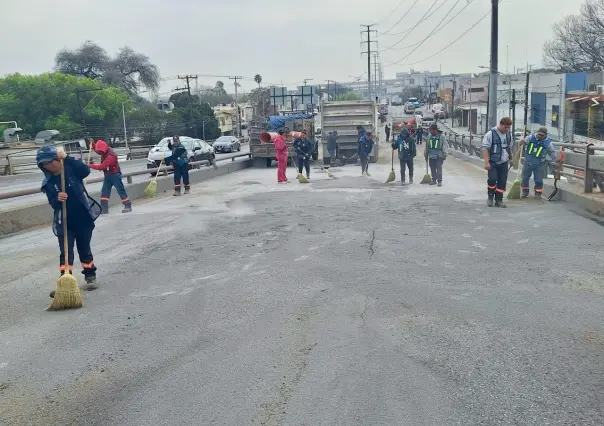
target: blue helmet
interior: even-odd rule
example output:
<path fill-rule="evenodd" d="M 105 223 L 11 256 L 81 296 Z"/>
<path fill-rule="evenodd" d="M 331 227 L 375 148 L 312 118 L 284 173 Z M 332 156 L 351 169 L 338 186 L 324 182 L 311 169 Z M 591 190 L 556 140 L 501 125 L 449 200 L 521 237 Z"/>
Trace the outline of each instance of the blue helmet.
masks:
<path fill-rule="evenodd" d="M 47 145 L 42 147 L 37 151 L 36 158 L 37 165 L 40 166 L 44 163 L 54 160 L 58 160 L 58 154 L 56 148 L 53 146 Z"/>

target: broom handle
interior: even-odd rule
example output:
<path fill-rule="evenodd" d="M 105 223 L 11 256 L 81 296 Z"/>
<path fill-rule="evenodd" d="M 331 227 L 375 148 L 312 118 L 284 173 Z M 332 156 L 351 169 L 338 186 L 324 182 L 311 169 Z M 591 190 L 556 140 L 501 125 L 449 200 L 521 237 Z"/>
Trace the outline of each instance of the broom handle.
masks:
<path fill-rule="evenodd" d="M 65 275 L 70 273 L 68 265 L 68 255 L 69 245 L 68 241 L 67 218 L 67 212 L 66 205 L 67 199 L 61 203 L 62 205 L 62 215 L 64 242 L 63 240 L 64 248 L 64 261 Z M 65 172 L 64 163 L 63 159 L 60 160 L 61 164 L 61 191 L 66 192 Z"/>
<path fill-rule="evenodd" d="M 92 148 L 92 143 L 89 148 L 88 159 L 86 165 L 88 166 L 90 164 Z M 84 185 L 87 185 L 87 181 L 89 176 L 88 176 L 85 178 Z"/>
<path fill-rule="evenodd" d="M 158 168 L 158 170 L 155 175 L 154 178 L 154 182 L 156 182 L 161 168 L 164 163 L 165 159 L 165 151 L 163 151 L 163 157 Z"/>

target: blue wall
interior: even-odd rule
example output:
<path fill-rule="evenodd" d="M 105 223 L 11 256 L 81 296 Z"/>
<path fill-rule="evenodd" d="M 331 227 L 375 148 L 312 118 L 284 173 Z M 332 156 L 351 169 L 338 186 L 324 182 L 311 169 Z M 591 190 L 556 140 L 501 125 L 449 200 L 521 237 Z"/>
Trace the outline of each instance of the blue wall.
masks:
<path fill-rule="evenodd" d="M 539 124 L 545 127 L 546 121 L 546 93 L 531 92 L 531 123 Z"/>
<path fill-rule="evenodd" d="M 588 87 L 587 80 L 587 76 L 588 78 L 587 72 L 579 72 L 575 73 L 566 73 L 566 95 L 570 91 L 586 91 Z"/>

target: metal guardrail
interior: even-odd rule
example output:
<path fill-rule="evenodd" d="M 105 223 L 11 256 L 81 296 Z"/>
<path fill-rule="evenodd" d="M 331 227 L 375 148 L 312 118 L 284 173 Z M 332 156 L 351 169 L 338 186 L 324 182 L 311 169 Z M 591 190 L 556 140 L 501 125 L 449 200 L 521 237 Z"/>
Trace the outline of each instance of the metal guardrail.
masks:
<path fill-rule="evenodd" d="M 164 172 L 164 176 L 167 176 L 167 172 L 172 170 L 173 166 L 164 166 L 160 168 L 150 168 L 123 173 L 122 176 L 126 178 L 128 183 L 132 183 L 132 176 Z M 0 200 L 14 198 L 31 195 L 40 194 L 40 187 L 14 191 L 4 192 L 0 192 Z M 216 161 L 214 162 L 230 160 L 234 162 L 236 158 L 247 157 L 251 158 L 252 156 L 251 152 L 249 153 L 236 154 L 214 160 Z M 97 177 L 88 179 L 87 184 L 103 182 L 104 176 Z M 208 163 L 207 159 L 189 163 L 189 165 L 194 166 L 200 165 Z"/>
<path fill-rule="evenodd" d="M 556 148 L 564 148 L 564 163 L 563 167 L 578 172 L 573 174 L 562 171 L 561 175 L 584 180 L 584 193 L 593 193 L 594 181 L 603 193 L 604 191 L 604 155 L 597 155 L 596 152 L 600 151 L 604 151 L 604 147 L 599 147 L 592 144 L 560 143 L 554 143 Z M 474 145 L 476 140 L 481 141 L 482 137 L 471 135 L 461 135 L 451 131 L 442 133 L 447 139 L 448 144 L 456 150 L 482 159 L 482 149 L 479 143 Z"/>

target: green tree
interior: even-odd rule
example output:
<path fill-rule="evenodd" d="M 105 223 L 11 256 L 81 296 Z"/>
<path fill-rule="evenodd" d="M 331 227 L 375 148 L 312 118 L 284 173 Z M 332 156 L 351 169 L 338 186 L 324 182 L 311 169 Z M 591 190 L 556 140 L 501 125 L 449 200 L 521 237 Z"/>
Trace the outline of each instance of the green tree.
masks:
<path fill-rule="evenodd" d="M 351 91 L 344 93 L 337 96 L 335 100 L 338 101 L 346 101 L 361 100 L 361 98 L 358 94 Z"/>
<path fill-rule="evenodd" d="M 39 75 L 29 75 L 13 74 L 0 79 L 0 115 L 8 120 L 16 120 L 25 133 L 33 135 L 42 130 L 49 129 L 59 130 L 66 137 L 78 137 L 84 135 L 83 120 L 92 136 L 109 138 L 115 133 L 113 128 L 120 129 L 123 102 L 126 111 L 131 109 L 128 93 L 117 87 L 106 86 L 101 81 L 58 73 L 46 73 Z M 80 102 L 78 106 L 78 91 Z"/>
<path fill-rule="evenodd" d="M 273 112 L 273 108 L 271 104 L 271 96 L 270 98 L 271 90 L 269 87 L 259 87 L 259 88 L 252 90 L 249 95 L 249 100 L 254 108 L 254 114 L 263 117 L 267 117 Z"/>
<path fill-rule="evenodd" d="M 224 87 L 224 82 L 220 81 L 217 81 L 213 90 L 213 92 L 217 95 L 226 95 L 227 93 Z"/>
<path fill-rule="evenodd" d="M 262 80 L 262 76 L 260 74 L 256 74 L 254 77 L 254 81 L 258 84 L 259 87 L 261 87 Z"/>

